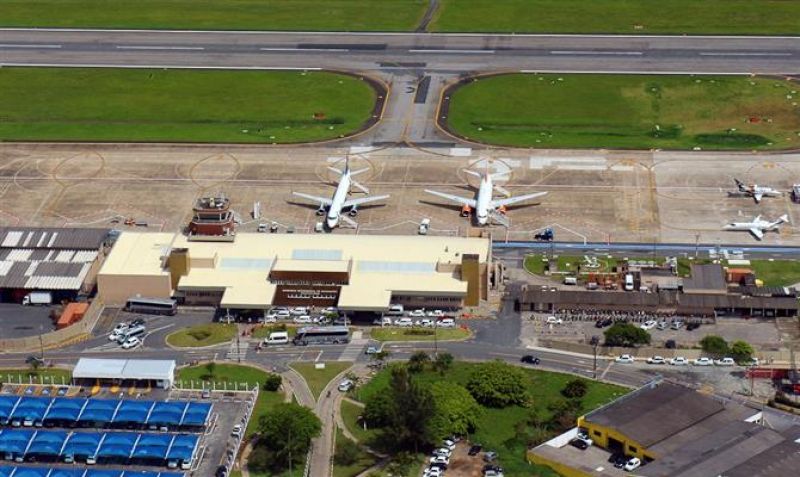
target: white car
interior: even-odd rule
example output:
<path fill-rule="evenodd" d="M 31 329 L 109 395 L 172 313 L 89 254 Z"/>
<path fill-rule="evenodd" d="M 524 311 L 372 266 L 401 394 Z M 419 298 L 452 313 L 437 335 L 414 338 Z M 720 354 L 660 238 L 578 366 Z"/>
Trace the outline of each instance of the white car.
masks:
<path fill-rule="evenodd" d="M 324 314 L 338 314 L 338 309 L 335 307 L 327 307 L 321 311 Z"/>
<path fill-rule="evenodd" d="M 392 318 L 387 316 L 388 317 L 377 318 L 373 320 L 373 324 L 382 326 L 386 325 L 387 326 L 391 326 L 392 324 Z"/>
<path fill-rule="evenodd" d="M 417 309 L 408 312 L 408 316 L 410 317 L 421 318 L 425 317 L 425 310 L 423 309 Z"/>
<path fill-rule="evenodd" d="M 354 382 L 348 379 L 345 379 L 340 382 L 338 386 L 338 390 L 342 392 L 346 392 L 353 388 L 354 386 Z"/>
<path fill-rule="evenodd" d="M 718 366 L 733 366 L 735 365 L 735 361 L 730 357 L 724 357 L 722 358 L 714 361 L 714 364 Z"/>
<path fill-rule="evenodd" d="M 450 465 L 449 464 L 449 459 L 448 457 L 440 456 L 435 456 L 430 458 L 429 463 L 434 465 L 439 464 L 446 466 Z"/>
<path fill-rule="evenodd" d="M 454 328 L 455 326 L 455 320 L 451 318 L 444 318 L 438 322 L 437 326 L 443 328 Z"/>
<path fill-rule="evenodd" d="M 644 330 L 649 330 L 654 328 L 658 325 L 657 321 L 651 320 L 650 320 L 640 325 L 640 328 Z"/>
<path fill-rule="evenodd" d="M 395 321 L 395 326 L 402 327 L 410 327 L 414 325 L 414 321 L 409 318 L 400 318 Z"/>
<path fill-rule="evenodd" d="M 232 427 L 231 436 L 236 438 L 238 439 L 242 437 L 243 427 L 242 425 L 238 424 Z"/>
<path fill-rule="evenodd" d="M 426 327 L 433 327 L 434 325 L 434 321 L 428 318 L 423 319 L 415 321 L 415 326 Z"/>
<path fill-rule="evenodd" d="M 432 453 L 432 456 L 444 456 L 449 458 L 451 455 L 451 450 L 447 448 L 442 447 L 442 448 L 435 449 Z"/>
<path fill-rule="evenodd" d="M 128 338 L 120 344 L 123 349 L 129 349 L 134 348 L 142 344 L 141 340 L 137 337 L 133 336 Z"/>
<path fill-rule="evenodd" d="M 443 471 L 440 467 L 432 466 L 431 467 L 427 467 L 423 473 L 423 477 L 441 477 L 444 475 Z"/>
<path fill-rule="evenodd" d="M 450 450 L 454 450 L 456 445 L 456 441 L 450 439 L 446 439 L 442 441 L 443 448 L 444 447 Z"/>
<path fill-rule="evenodd" d="M 673 358 L 669 360 L 669 364 L 675 366 L 684 366 L 689 364 L 689 362 L 686 357 L 679 356 Z"/>
<path fill-rule="evenodd" d="M 428 311 L 427 314 L 428 317 L 441 318 L 445 316 L 445 314 L 442 310 L 436 309 L 437 310 Z"/>
<path fill-rule="evenodd" d="M 563 324 L 563 319 L 559 318 L 557 318 L 554 316 L 548 316 L 545 321 L 546 324 Z"/>
<path fill-rule="evenodd" d="M 303 324 L 312 323 L 312 320 L 310 316 L 306 315 L 301 315 L 303 316 L 296 316 L 293 320 L 294 323 Z"/>
<path fill-rule="evenodd" d="M 118 340 L 123 334 L 125 330 L 123 330 L 119 332 L 112 332 L 108 337 L 109 340 L 112 341 L 118 341 Z"/>
<path fill-rule="evenodd" d="M 711 358 L 705 357 L 701 357 L 694 360 L 693 360 L 692 364 L 695 366 L 709 366 L 713 365 L 713 361 Z"/>
<path fill-rule="evenodd" d="M 277 316 L 268 314 L 264 317 L 262 321 L 266 324 L 269 323 L 276 323 L 277 321 Z"/>
<path fill-rule="evenodd" d="M 614 360 L 618 363 L 623 363 L 627 364 L 634 363 L 635 360 L 634 357 L 628 354 L 624 354 L 619 356 Z"/>
<path fill-rule="evenodd" d="M 308 307 L 295 307 L 290 310 L 290 314 L 293 316 L 300 316 L 307 315 L 311 312 L 310 311 Z"/>
<path fill-rule="evenodd" d="M 112 331 L 112 334 L 120 334 L 129 328 L 129 324 L 125 322 L 121 322 L 114 327 Z"/>
<path fill-rule="evenodd" d="M 641 461 L 637 458 L 636 457 L 632 457 L 625 463 L 624 468 L 625 471 L 632 471 L 636 469 L 641 466 Z"/>
<path fill-rule="evenodd" d="M 646 362 L 649 364 L 667 364 L 667 360 L 664 357 L 660 356 L 655 356 L 648 358 Z"/>
<path fill-rule="evenodd" d="M 589 437 L 587 433 L 582 431 L 579 431 L 577 435 L 577 439 L 584 441 L 587 445 L 592 446 L 593 444 L 593 440 Z"/>
<path fill-rule="evenodd" d="M 284 319 L 288 319 L 291 315 L 291 313 L 286 309 L 271 309 L 267 314 L 267 318 Z"/>

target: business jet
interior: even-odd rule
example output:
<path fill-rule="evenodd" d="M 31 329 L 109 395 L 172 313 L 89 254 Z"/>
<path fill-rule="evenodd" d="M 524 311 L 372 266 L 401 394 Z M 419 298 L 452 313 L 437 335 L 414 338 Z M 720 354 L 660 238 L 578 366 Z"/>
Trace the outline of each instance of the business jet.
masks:
<path fill-rule="evenodd" d="M 365 194 L 369 194 L 369 189 L 352 178 L 370 169 L 368 168 L 352 171 L 349 166 L 349 161 L 347 161 L 343 170 L 328 166 L 329 170 L 340 176 L 336 189 L 331 199 L 311 195 L 299 192 L 293 192 L 293 195 L 318 203 L 319 207 L 317 211 L 318 216 L 326 215 L 326 223 L 328 230 L 338 227 L 342 221 L 355 228 L 359 225 L 349 217 L 357 216 L 359 206 L 384 200 L 390 197 L 389 195 L 370 196 L 361 198 L 347 199 L 351 191 L 351 186 L 359 190 Z M 344 215 L 344 211 L 348 211 L 349 216 Z"/>
<path fill-rule="evenodd" d="M 476 223 L 481 226 L 487 225 L 490 219 L 506 227 L 510 225 L 509 220 L 505 217 L 506 207 L 546 195 L 547 191 L 519 196 L 510 197 L 510 193 L 501 187 L 492 183 L 494 179 L 507 175 L 508 171 L 496 173 L 488 173 L 482 174 L 465 168 L 464 172 L 480 179 L 480 182 L 475 199 L 462 197 L 437 191 L 425 189 L 425 192 L 462 205 L 462 216 L 467 218 L 474 210 Z M 493 199 L 495 189 L 509 197 L 502 199 Z"/>
<path fill-rule="evenodd" d="M 759 203 L 763 197 L 780 197 L 782 193 L 770 187 L 753 184 L 748 185 L 739 180 L 734 178 L 734 180 L 738 188 L 738 192 L 747 196 L 753 197 L 756 203 Z"/>
<path fill-rule="evenodd" d="M 763 239 L 765 232 L 774 231 L 778 231 L 781 225 L 789 221 L 787 215 L 783 215 L 776 220 L 771 222 L 766 220 L 761 219 L 760 214 L 750 222 L 733 222 L 728 224 L 723 227 L 724 230 L 733 231 L 749 231 L 755 238 L 759 240 Z"/>

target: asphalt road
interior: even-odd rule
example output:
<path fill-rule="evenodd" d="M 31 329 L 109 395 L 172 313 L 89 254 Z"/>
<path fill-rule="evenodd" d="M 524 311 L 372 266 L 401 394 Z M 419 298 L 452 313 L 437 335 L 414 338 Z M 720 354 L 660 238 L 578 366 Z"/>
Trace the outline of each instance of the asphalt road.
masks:
<path fill-rule="evenodd" d="M 472 72 L 519 70 L 548 71 L 598 71 L 754 73 L 791 74 L 800 73 L 800 39 L 792 37 L 718 37 L 670 36 L 446 34 L 410 33 L 305 33 L 88 30 L 0 29 L 0 64 L 24 64 L 254 68 L 324 68 L 393 73 L 411 70 L 458 74 Z"/>

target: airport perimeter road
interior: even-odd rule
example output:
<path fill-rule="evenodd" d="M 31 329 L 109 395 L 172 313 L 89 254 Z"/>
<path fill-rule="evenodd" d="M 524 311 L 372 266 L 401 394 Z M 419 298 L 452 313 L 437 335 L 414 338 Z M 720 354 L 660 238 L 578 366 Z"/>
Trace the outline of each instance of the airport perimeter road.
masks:
<path fill-rule="evenodd" d="M 360 71 L 384 71 L 390 74 L 400 71 L 418 71 L 460 74 L 464 73 L 515 70 L 554 71 L 631 71 L 644 72 L 800 74 L 800 37 L 730 37 L 664 36 L 448 34 L 408 33 L 289 33 L 99 30 L 0 29 L 0 64 L 9 65 L 52 64 L 57 65 L 166 66 L 238 68 L 324 68 Z"/>
<path fill-rule="evenodd" d="M 800 247 L 786 246 L 719 244 L 712 245 L 704 244 L 636 243 L 610 243 L 546 242 L 493 242 L 493 252 L 496 258 L 507 260 L 521 260 L 529 253 L 549 253 L 582 255 L 587 253 L 609 255 L 621 257 L 630 256 L 638 256 L 645 257 L 649 255 L 663 256 L 667 255 L 682 256 L 694 256 L 707 257 L 710 252 L 719 252 L 723 250 L 741 252 L 745 258 L 762 259 L 795 259 L 800 258 Z"/>

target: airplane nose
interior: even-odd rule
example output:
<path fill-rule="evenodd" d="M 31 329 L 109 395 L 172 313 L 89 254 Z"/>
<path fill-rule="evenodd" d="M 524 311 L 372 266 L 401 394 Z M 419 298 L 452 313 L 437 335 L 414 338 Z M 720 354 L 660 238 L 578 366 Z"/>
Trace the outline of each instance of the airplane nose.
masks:
<path fill-rule="evenodd" d="M 332 219 L 328 218 L 330 219 L 327 219 L 327 225 L 329 229 L 331 229 L 335 228 L 338 224 L 338 220 Z"/>

